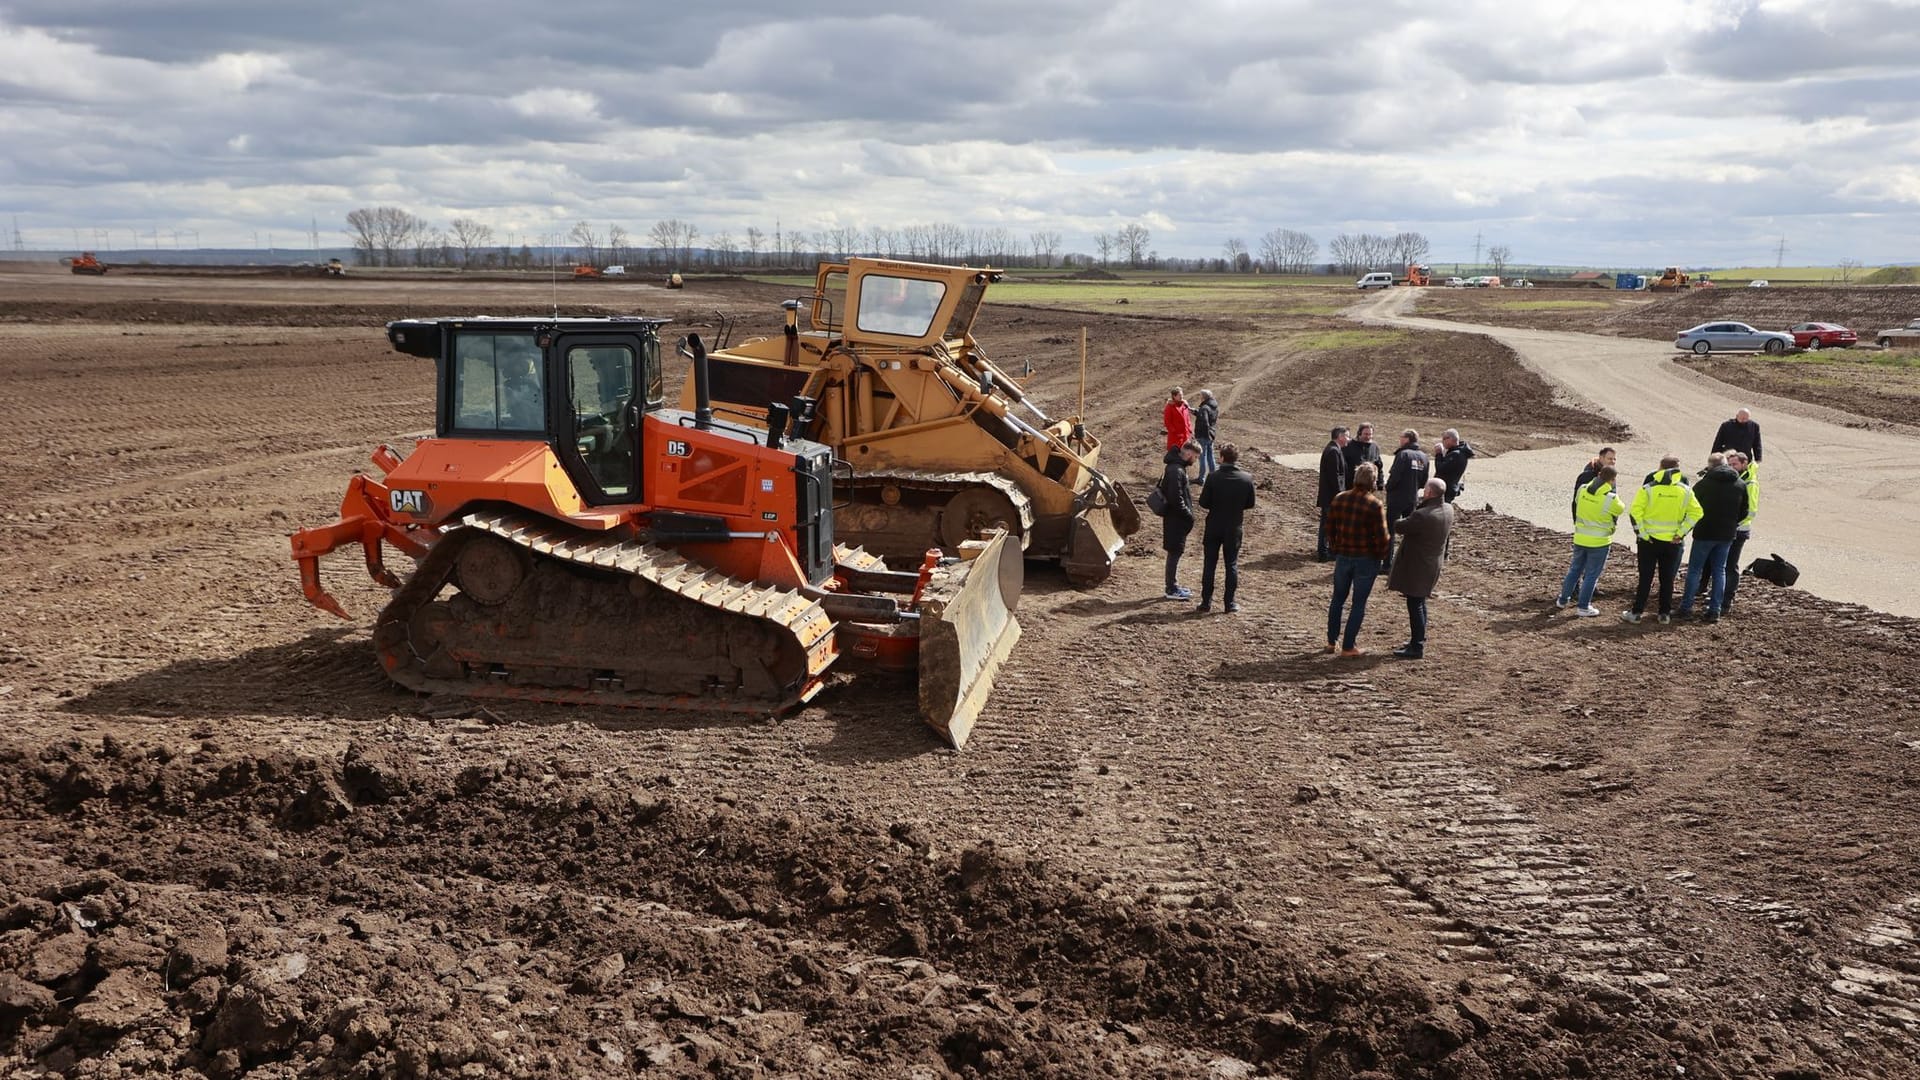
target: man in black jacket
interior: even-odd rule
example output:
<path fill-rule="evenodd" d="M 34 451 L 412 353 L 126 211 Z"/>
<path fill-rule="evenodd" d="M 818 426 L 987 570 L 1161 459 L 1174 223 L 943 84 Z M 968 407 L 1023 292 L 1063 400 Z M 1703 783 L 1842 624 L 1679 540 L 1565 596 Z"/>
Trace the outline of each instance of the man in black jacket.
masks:
<path fill-rule="evenodd" d="M 1383 470 L 1382 456 L 1378 447 L 1373 440 L 1374 426 L 1370 423 L 1362 423 L 1356 426 L 1353 440 L 1345 445 L 1343 450 L 1347 463 L 1347 477 L 1352 478 L 1359 464 L 1368 463 L 1375 465 L 1377 473 Z"/>
<path fill-rule="evenodd" d="M 1711 453 L 1720 453 L 1731 450 L 1743 453 L 1754 463 L 1762 460 L 1761 432 L 1757 421 L 1752 420 L 1750 410 L 1742 407 L 1732 419 L 1725 421 L 1719 426 L 1711 449 Z"/>
<path fill-rule="evenodd" d="M 1726 464 L 1724 454 L 1710 454 L 1707 470 L 1692 488 L 1702 508 L 1702 518 L 1693 530 L 1686 582 L 1678 611 L 1680 618 L 1690 617 L 1704 576 L 1710 576 L 1710 591 L 1702 623 L 1717 623 L 1725 595 L 1727 558 L 1740 521 L 1746 516 L 1748 504 L 1746 483 Z"/>
<path fill-rule="evenodd" d="M 1443 434 L 1441 442 L 1442 454 L 1434 464 L 1434 476 L 1446 483 L 1445 501 L 1450 503 L 1455 501 L 1463 488 L 1464 473 L 1470 460 L 1476 456 L 1473 448 L 1460 437 L 1457 429 L 1447 429 Z"/>
<path fill-rule="evenodd" d="M 1399 447 L 1395 453 L 1384 492 L 1390 531 L 1393 524 L 1408 515 L 1415 507 L 1430 475 L 1431 463 L 1428 453 L 1420 449 L 1418 432 L 1414 429 L 1405 429 L 1402 434 Z M 1390 544 L 1388 557 L 1382 568 L 1391 569 L 1394 546 Z"/>
<path fill-rule="evenodd" d="M 1390 523 L 1404 517 L 1414 509 L 1430 474 L 1431 462 L 1427 453 L 1420 449 L 1418 432 L 1412 428 L 1403 432 L 1389 472 L 1385 490 L 1385 500 Z"/>
<path fill-rule="evenodd" d="M 1332 430 L 1329 444 L 1324 448 L 1320 462 L 1318 496 L 1319 520 L 1316 551 L 1316 561 L 1324 563 L 1331 560 L 1327 542 L 1326 527 L 1327 513 L 1334 497 L 1349 487 L 1352 470 L 1343 451 L 1350 442 L 1346 426 L 1336 426 Z"/>
<path fill-rule="evenodd" d="M 1241 545 L 1244 512 L 1255 503 L 1255 485 L 1251 474 L 1237 465 L 1237 447 L 1230 442 L 1218 446 L 1219 467 L 1207 478 L 1197 503 L 1208 512 L 1203 534 L 1204 564 L 1199 612 L 1209 612 L 1214 591 L 1216 564 L 1224 550 L 1225 570 L 1224 611 L 1232 613 L 1238 610 L 1235 598 L 1238 582 L 1237 561 Z"/>

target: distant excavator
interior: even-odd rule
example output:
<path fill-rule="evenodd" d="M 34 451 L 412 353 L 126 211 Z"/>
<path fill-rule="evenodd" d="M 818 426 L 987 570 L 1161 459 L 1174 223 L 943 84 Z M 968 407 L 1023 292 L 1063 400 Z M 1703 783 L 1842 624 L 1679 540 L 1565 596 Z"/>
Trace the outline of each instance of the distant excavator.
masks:
<path fill-rule="evenodd" d="M 730 417 L 759 426 L 791 422 L 783 410 L 766 405 L 798 395 L 818 404 L 802 430 L 851 465 L 850 504 L 836 520 L 842 537 L 890 559 L 912 559 L 932 546 L 954 553 L 963 542 L 993 528 L 1005 529 L 1027 557 L 1057 560 L 1072 583 L 1086 587 L 1107 579 L 1125 538 L 1138 531 L 1141 519 L 1126 489 L 1098 468 L 1101 444 L 1078 415 L 1058 418 L 1046 413 L 1015 378 L 991 360 L 970 332 L 989 285 L 1001 279 L 1002 271 L 864 258 L 819 264 L 813 295 L 784 303 L 784 333 L 716 350 L 711 357 L 714 401 Z M 681 394 L 685 408 L 693 391 L 691 379 Z"/>
<path fill-rule="evenodd" d="M 93 252 L 84 252 L 70 260 L 71 273 L 77 275 L 102 276 L 106 274 L 108 269 L 107 265 L 101 262 Z"/>

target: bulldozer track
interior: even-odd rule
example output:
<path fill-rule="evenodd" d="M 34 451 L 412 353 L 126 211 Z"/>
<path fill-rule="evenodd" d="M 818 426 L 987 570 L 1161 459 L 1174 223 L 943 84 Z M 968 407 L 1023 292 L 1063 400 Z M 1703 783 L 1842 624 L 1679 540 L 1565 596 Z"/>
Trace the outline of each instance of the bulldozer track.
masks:
<path fill-rule="evenodd" d="M 394 680 L 417 690 L 616 706 L 777 713 L 809 700 L 820 690 L 819 676 L 832 661 L 833 622 L 816 601 L 793 590 L 741 581 L 645 541 L 581 532 L 532 514 L 499 512 L 468 514 L 438 542 L 379 617 L 374 641 Z M 629 580 L 626 589 L 606 590 L 605 580 L 587 585 L 542 583 L 532 620 L 448 610 L 453 632 L 444 639 L 429 610 L 444 586 L 456 580 L 456 562 L 470 543 L 483 536 L 501 540 L 531 557 L 532 565 L 511 587 L 514 602 L 543 572 L 542 562 Z M 523 642 L 496 633 L 500 657 L 478 657 L 470 628 L 491 621 L 508 626 L 553 628 L 603 620 L 632 636 L 610 648 L 603 641 Z M 660 595 L 705 608 L 705 617 L 659 607 Z M 674 652 L 668 665 L 648 663 L 676 640 L 702 651 Z M 555 666 L 554 655 L 575 662 L 576 648 L 598 662 L 585 667 Z M 621 602 L 636 581 L 646 585 L 637 608 Z M 592 601 L 592 611 L 558 610 L 583 598 Z M 516 644 L 547 655 L 512 657 Z"/>
<path fill-rule="evenodd" d="M 992 488 L 1007 498 L 1019 517 L 1020 540 L 1024 550 L 1034 524 L 1034 511 L 1031 497 L 1010 480 L 994 472 L 936 472 L 928 470 L 886 469 L 855 473 L 853 487 L 856 491 L 887 486 L 896 486 L 919 492 L 942 492 L 954 494 L 981 486 Z"/>

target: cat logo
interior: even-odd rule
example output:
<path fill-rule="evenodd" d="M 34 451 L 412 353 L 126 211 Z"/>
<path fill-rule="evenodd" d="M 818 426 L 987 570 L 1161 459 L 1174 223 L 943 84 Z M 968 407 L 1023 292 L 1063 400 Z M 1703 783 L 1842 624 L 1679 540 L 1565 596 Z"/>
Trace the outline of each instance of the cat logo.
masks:
<path fill-rule="evenodd" d="M 390 509 L 395 513 L 423 516 L 427 514 L 428 500 L 425 492 L 420 490 L 411 490 L 395 489 L 390 491 Z"/>

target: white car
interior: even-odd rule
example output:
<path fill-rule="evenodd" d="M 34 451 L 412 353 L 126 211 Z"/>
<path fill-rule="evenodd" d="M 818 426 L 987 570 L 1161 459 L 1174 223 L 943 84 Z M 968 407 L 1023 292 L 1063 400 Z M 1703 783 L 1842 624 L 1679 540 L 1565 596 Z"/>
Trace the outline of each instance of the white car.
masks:
<path fill-rule="evenodd" d="M 606 267 L 603 271 L 603 275 L 610 277 L 621 277 L 626 276 L 627 272 L 624 265 L 614 265 Z"/>
<path fill-rule="evenodd" d="M 1920 319 L 1910 321 L 1905 327 L 1881 330 L 1875 339 L 1882 348 L 1905 347 L 1920 344 Z"/>
<path fill-rule="evenodd" d="M 1512 281 L 1508 283 L 1507 287 L 1514 288 L 1529 289 L 1534 287 L 1533 283 L 1526 279 L 1520 278 Z"/>
<path fill-rule="evenodd" d="M 1373 288 L 1391 288 L 1395 282 L 1392 272 L 1369 272 L 1357 280 L 1356 289 L 1365 290 Z"/>
<path fill-rule="evenodd" d="M 1770 282 L 1766 279 L 1754 279 L 1748 283 L 1748 288 L 1766 288 L 1770 287 Z"/>
<path fill-rule="evenodd" d="M 1465 279 L 1456 276 L 1447 278 L 1444 283 L 1445 287 L 1452 288 L 1458 288 L 1465 287 L 1467 283 Z"/>

